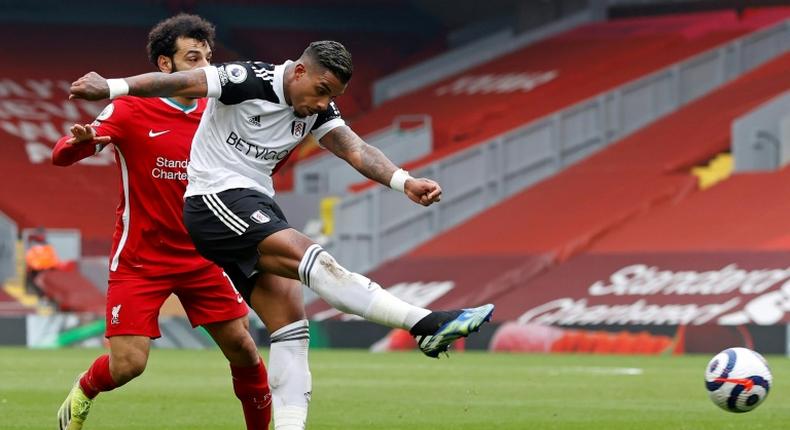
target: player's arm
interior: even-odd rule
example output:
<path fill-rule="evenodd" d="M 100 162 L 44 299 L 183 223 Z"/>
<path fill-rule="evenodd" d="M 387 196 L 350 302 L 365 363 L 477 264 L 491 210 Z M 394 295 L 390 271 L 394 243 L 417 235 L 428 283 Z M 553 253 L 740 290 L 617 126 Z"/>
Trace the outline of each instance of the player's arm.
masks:
<path fill-rule="evenodd" d="M 393 163 L 377 148 L 368 144 L 347 126 L 343 125 L 332 129 L 320 138 L 321 145 L 347 162 L 364 176 L 387 186 L 403 191 L 412 201 L 427 206 L 440 201 L 442 190 L 438 183 L 432 180 L 424 178 L 413 178 Z"/>
<path fill-rule="evenodd" d="M 95 72 L 90 72 L 71 84 L 69 99 L 99 100 L 126 95 L 142 97 L 167 97 L 178 96 L 198 98 L 206 97 L 209 91 L 206 73 L 201 69 L 169 73 L 153 72 L 120 79 L 106 79 Z"/>
<path fill-rule="evenodd" d="M 134 121 L 136 109 L 131 98 L 119 98 L 106 106 L 91 124 L 82 125 L 76 124 L 70 128 L 71 135 L 62 137 L 57 143 L 52 154 L 52 163 L 57 166 L 68 166 L 98 153 L 107 145 L 111 143 L 118 147 L 126 146 L 126 125 Z"/>
<path fill-rule="evenodd" d="M 65 136 L 58 140 L 52 152 L 52 163 L 57 166 L 69 166 L 81 160 L 94 155 L 101 151 L 107 144 L 111 143 L 112 138 L 109 136 L 97 136 L 94 128 L 89 124 L 82 125 L 76 124 L 70 128 L 71 136 Z"/>

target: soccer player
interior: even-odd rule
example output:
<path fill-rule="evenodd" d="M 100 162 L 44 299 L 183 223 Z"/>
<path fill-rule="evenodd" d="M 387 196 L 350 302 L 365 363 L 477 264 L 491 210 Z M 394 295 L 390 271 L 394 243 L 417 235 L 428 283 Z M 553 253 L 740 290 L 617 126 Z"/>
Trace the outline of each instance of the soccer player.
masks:
<path fill-rule="evenodd" d="M 60 139 L 53 152 L 53 164 L 66 166 L 97 153 L 110 143 L 114 144 L 122 181 L 121 197 L 111 256 L 106 321 L 111 354 L 99 357 L 77 381 L 58 412 L 59 429 L 81 429 L 96 394 L 119 387 L 144 372 L 152 339 L 160 336 L 157 320 L 159 309 L 172 292 L 179 297 L 193 326 L 204 326 L 230 362 L 234 391 L 242 403 L 247 429 L 267 429 L 270 420 L 271 404 L 266 371 L 247 328 L 247 307 L 223 270 L 198 255 L 183 225 L 181 214 L 187 175 L 186 168 L 192 139 L 207 102 L 179 97 L 168 99 L 145 99 L 126 97 L 117 99 L 103 111 L 92 125 L 73 125 L 70 136 Z M 151 61 L 165 74 L 209 65 L 214 40 L 214 26 L 199 17 L 182 14 L 159 23 L 149 34 L 148 50 Z M 262 317 L 271 332 L 294 323 L 306 333 L 301 289 L 271 282 L 256 289 L 263 299 L 279 305 L 267 307 Z M 300 391 L 301 405 L 306 409 L 304 394 L 309 392 L 310 378 L 306 354 L 307 340 L 299 340 L 305 357 L 292 357 L 287 349 L 284 353 L 273 343 L 270 362 L 279 368 L 295 367 L 302 370 L 302 381 L 297 378 L 277 384 Z"/>
<path fill-rule="evenodd" d="M 414 202 L 427 206 L 441 199 L 441 187 L 432 180 L 412 177 L 394 164 L 376 148 L 367 144 L 345 124 L 333 99 L 343 93 L 352 75 L 351 55 L 342 44 L 331 40 L 310 43 L 298 60 L 276 65 L 259 62 L 235 62 L 172 74 L 150 73 L 122 79 L 105 79 L 92 71 L 71 84 L 70 97 L 91 100 L 114 98 L 128 94 L 143 97 L 177 96 L 210 98 L 192 145 L 184 207 L 184 222 L 199 252 L 223 268 L 243 294 L 250 294 L 258 277 L 276 275 L 301 281 L 337 309 L 390 327 L 407 329 L 417 338 L 420 349 L 428 356 L 435 357 L 447 350 L 450 343 L 475 331 L 492 316 L 493 305 L 445 312 L 432 311 L 411 305 L 397 298 L 366 277 L 348 270 L 308 237 L 289 226 L 284 215 L 274 200 L 271 174 L 309 132 L 325 147 L 367 177 L 401 192 Z"/>

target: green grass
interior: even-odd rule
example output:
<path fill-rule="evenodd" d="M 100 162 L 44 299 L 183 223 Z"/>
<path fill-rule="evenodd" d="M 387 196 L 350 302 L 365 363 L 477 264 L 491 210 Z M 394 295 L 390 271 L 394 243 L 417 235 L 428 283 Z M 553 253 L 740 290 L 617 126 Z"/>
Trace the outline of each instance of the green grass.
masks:
<path fill-rule="evenodd" d="M 708 429 L 774 429 L 790 427 L 790 397 L 782 382 L 790 380 L 790 360 L 784 357 L 768 357 L 777 382 L 765 404 L 749 414 L 731 414 L 718 409 L 708 399 L 701 380 L 709 356 L 647 357 L 454 353 L 450 359 L 432 360 L 415 353 L 370 354 L 366 352 L 317 350 L 310 353 L 315 387 L 308 429 L 648 429 L 695 430 Z M 119 389 L 98 397 L 85 429 L 244 429 L 240 408 L 232 392 L 227 365 L 218 351 L 153 350 L 145 375 Z M 85 369 L 100 351 L 83 349 L 53 350 L 0 349 L 0 429 L 56 429 L 55 413 L 77 373 Z M 618 374 L 618 368 L 642 369 L 640 374 Z"/>

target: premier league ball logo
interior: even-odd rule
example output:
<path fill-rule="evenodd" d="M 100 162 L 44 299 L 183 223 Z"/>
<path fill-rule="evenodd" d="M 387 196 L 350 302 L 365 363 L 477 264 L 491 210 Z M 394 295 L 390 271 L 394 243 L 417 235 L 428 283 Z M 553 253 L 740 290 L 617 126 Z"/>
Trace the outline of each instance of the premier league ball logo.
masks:
<path fill-rule="evenodd" d="M 241 83 L 246 79 L 247 75 L 247 71 L 245 67 L 237 64 L 231 64 L 226 66 L 226 70 L 228 75 L 229 80 L 234 83 Z"/>

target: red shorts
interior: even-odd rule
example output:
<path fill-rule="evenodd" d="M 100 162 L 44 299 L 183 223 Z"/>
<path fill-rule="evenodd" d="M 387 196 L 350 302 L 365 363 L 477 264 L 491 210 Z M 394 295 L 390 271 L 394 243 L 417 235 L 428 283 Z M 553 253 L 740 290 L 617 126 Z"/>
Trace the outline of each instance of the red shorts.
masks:
<path fill-rule="evenodd" d="M 175 294 L 180 300 L 193 327 L 218 322 L 236 319 L 247 315 L 248 309 L 242 297 L 232 284 L 229 277 L 217 266 L 212 266 L 203 270 L 171 276 L 155 277 L 139 277 L 111 272 L 107 291 L 106 312 L 106 337 L 121 335 L 138 335 L 156 338 L 161 336 L 158 323 L 159 310 L 170 295 Z"/>

